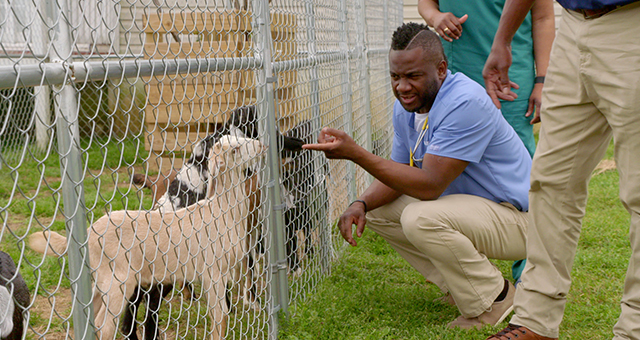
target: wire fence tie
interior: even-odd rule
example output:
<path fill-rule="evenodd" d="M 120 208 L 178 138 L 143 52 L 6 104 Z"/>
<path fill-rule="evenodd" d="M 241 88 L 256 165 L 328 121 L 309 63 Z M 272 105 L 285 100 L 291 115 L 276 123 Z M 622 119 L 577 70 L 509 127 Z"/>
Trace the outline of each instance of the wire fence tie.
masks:
<path fill-rule="evenodd" d="M 266 80 L 267 83 L 277 83 L 277 76 L 270 76 L 272 77 L 267 77 Z"/>
<path fill-rule="evenodd" d="M 280 260 L 271 265 L 272 274 L 276 274 L 278 271 L 282 270 L 286 270 L 288 267 L 288 263 L 286 259 L 282 260 Z"/>

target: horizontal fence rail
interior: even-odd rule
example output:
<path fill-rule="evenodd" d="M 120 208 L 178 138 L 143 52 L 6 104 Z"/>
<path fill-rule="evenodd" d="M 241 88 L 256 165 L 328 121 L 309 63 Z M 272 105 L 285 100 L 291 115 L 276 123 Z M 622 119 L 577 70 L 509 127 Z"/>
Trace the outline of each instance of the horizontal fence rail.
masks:
<path fill-rule="evenodd" d="M 388 158 L 392 141 L 391 114 L 394 98 L 389 85 L 387 57 L 392 31 L 403 22 L 401 0 L 253 0 L 183 0 L 123 2 L 99 0 L 0 1 L 0 269 L 0 305 L 12 305 L 15 315 L 14 338 L 31 339 L 205 339 L 277 339 L 283 317 L 296 317 L 296 306 L 313 292 L 345 248 L 335 224 L 342 211 L 372 180 L 350 162 L 327 160 L 323 154 L 301 149 L 303 143 L 313 143 L 324 125 L 342 129 L 370 151 Z"/>
<path fill-rule="evenodd" d="M 245 70 L 263 67 L 262 59 L 246 57 L 248 58 L 230 58 L 161 60 L 123 60 L 84 62 L 75 62 L 69 65 L 62 63 L 46 63 L 12 66 L 0 66 L 0 89 L 6 89 L 20 87 L 29 87 L 52 84 L 61 84 L 67 81 L 76 82 L 97 82 L 112 79 L 157 76 L 169 74 L 197 74 L 205 72 L 215 72 L 235 70 Z M 344 60 L 343 54 L 338 52 L 318 52 L 316 56 L 272 63 L 275 72 L 296 67 L 306 67 L 315 66 L 341 59 Z M 366 50 L 369 55 L 388 53 L 388 49 Z M 349 54 L 350 59 L 361 58 L 362 52 L 353 52 Z"/>

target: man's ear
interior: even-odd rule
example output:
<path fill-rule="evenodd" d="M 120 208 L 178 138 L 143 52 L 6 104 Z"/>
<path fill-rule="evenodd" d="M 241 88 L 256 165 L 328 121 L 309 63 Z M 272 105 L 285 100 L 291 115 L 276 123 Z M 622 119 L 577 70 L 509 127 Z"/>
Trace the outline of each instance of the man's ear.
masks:
<path fill-rule="evenodd" d="M 442 82 L 446 77 L 448 67 L 448 64 L 446 60 L 441 60 L 438 64 L 437 69 L 438 75 L 438 77 Z"/>

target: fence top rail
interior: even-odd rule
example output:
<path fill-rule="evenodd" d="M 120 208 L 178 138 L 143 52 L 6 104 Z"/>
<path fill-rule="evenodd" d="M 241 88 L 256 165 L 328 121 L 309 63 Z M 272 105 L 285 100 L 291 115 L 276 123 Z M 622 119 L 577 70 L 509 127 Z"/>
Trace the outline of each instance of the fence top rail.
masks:
<path fill-rule="evenodd" d="M 47 85 L 59 85 L 68 82 L 80 82 L 103 81 L 111 79 L 157 76 L 161 75 L 211 72 L 252 69 L 261 67 L 262 62 L 259 58 L 243 57 L 239 58 L 184 59 L 156 60 L 145 60 L 115 61 L 103 62 L 99 61 L 91 62 L 75 62 L 70 64 L 58 63 L 47 63 L 24 65 L 0 66 L 0 89 L 19 87 L 27 87 Z"/>
<path fill-rule="evenodd" d="M 228 58 L 176 59 L 146 60 L 139 59 L 122 61 L 118 60 L 107 61 L 75 62 L 70 64 L 54 62 L 20 65 L 0 66 L 0 89 L 49 85 L 59 85 L 68 82 L 81 82 L 104 81 L 110 79 L 144 77 L 177 74 L 212 72 L 253 69 L 262 67 L 263 62 L 260 58 L 246 57 Z M 338 51 L 321 51 L 314 56 L 310 56 L 272 63 L 275 72 L 293 67 L 307 67 L 341 60 L 345 58 L 343 53 Z M 388 49 L 373 49 L 365 51 L 368 55 L 386 53 Z M 353 51 L 348 57 L 354 58 L 359 56 L 362 51 Z"/>

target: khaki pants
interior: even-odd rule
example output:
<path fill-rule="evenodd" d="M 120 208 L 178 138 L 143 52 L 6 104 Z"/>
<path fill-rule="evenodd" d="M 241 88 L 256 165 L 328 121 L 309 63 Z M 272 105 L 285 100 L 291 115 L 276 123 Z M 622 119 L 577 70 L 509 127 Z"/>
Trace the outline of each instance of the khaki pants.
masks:
<path fill-rule="evenodd" d="M 504 281 L 502 274 L 488 259 L 517 260 L 525 257 L 526 236 L 528 221 L 527 213 L 519 211 L 509 204 L 499 204 L 477 196 L 465 195 L 450 195 L 431 201 L 422 201 L 403 195 L 393 202 L 367 213 L 367 227 L 379 234 L 406 260 L 428 280 L 436 284 L 444 291 L 450 291 L 462 315 L 468 318 L 475 317 L 489 309 L 493 302 L 503 289 Z"/>
<path fill-rule="evenodd" d="M 570 276 L 586 204 L 588 182 L 592 172 L 605 153 L 613 135 L 615 146 L 615 158 L 620 174 L 620 198 L 631 214 L 630 241 L 633 253 L 629 264 L 621 306 L 623 311 L 614 329 L 615 339 L 640 339 L 640 91 L 640 1 L 613 11 L 597 19 L 585 19 L 583 15 L 573 11 L 564 10 L 553 48 L 543 93 L 542 126 L 539 143 L 533 162 L 530 197 L 531 226 L 529 230 L 527 263 L 516 295 L 514 316 L 511 323 L 528 327 L 538 334 L 549 337 L 558 337 L 571 280 Z"/>

